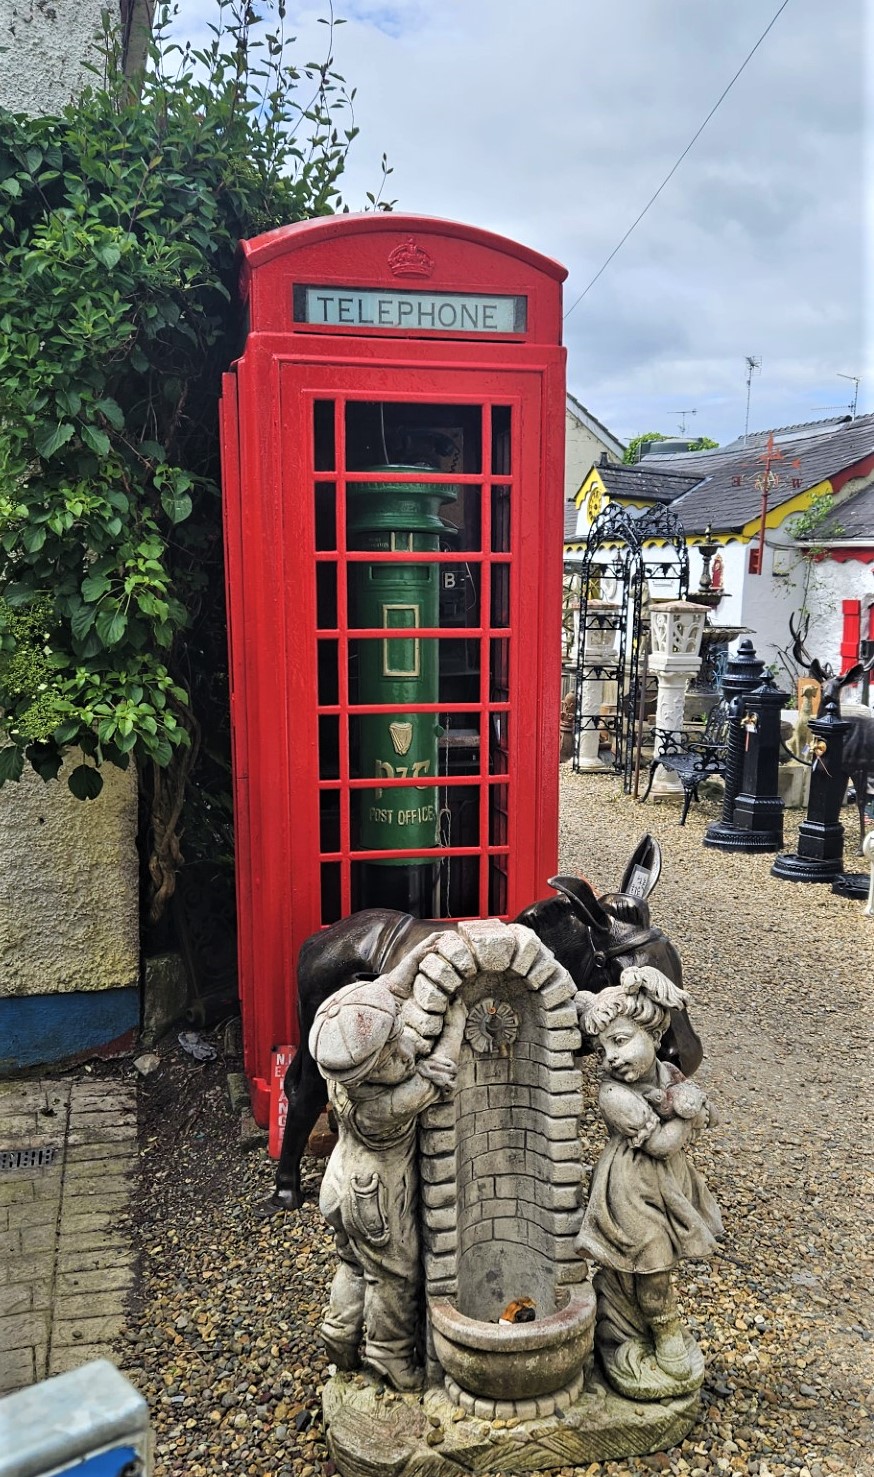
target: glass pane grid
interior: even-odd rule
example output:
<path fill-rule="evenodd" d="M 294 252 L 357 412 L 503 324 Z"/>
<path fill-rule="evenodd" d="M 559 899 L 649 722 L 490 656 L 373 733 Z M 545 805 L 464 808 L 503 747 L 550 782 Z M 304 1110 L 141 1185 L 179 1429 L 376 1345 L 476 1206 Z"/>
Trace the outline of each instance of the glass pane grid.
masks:
<path fill-rule="evenodd" d="M 329 805 L 331 834 L 322 829 L 323 900 L 339 917 L 349 912 L 355 890 L 354 867 L 360 861 L 420 860 L 450 863 L 453 858 L 478 863 L 479 914 L 493 913 L 506 894 L 510 851 L 507 767 L 509 739 L 496 743 L 489 715 L 510 712 L 508 672 L 513 632 L 509 625 L 509 580 L 513 557 L 510 528 L 516 477 L 511 466 L 510 407 L 495 406 L 495 419 L 502 415 L 503 432 L 493 421 L 493 405 L 471 399 L 470 404 L 481 408 L 482 467 L 478 472 L 392 474 L 392 481 L 466 487 L 478 493 L 479 547 L 416 551 L 401 544 L 388 550 L 347 549 L 347 485 L 386 482 L 386 475 L 344 469 L 347 458 L 345 407 L 354 397 L 340 397 L 324 404 L 333 411 L 334 454 L 325 454 L 317 471 L 335 475 L 316 476 L 316 487 L 333 498 L 335 537 L 327 544 L 323 533 L 314 552 L 316 564 L 326 569 L 320 587 L 318 634 L 323 646 L 335 648 L 336 671 L 318 705 L 319 718 L 337 721 L 335 769 L 317 779 L 322 805 Z M 375 787 L 372 778 L 353 776 L 349 718 L 398 712 L 396 704 L 353 702 L 349 664 L 352 642 L 385 640 L 382 626 L 351 626 L 347 581 L 336 578 L 341 564 L 430 564 L 462 570 L 467 565 L 494 570 L 478 590 L 479 622 L 468 626 L 442 625 L 417 627 L 417 636 L 442 642 L 448 639 L 473 642 L 479 648 L 478 703 L 403 703 L 403 713 L 439 713 L 468 722 L 476 718 L 480 734 L 470 772 L 441 772 L 415 787 L 422 794 L 480 789 L 478 845 L 453 845 L 451 837 L 432 849 L 353 847 L 352 795 Z M 503 652 L 499 672 L 491 673 L 491 643 L 497 639 Z M 383 790 L 410 788 L 407 778 L 383 779 Z M 441 910 L 438 916 L 470 917 L 474 911 L 467 905 L 455 914 Z M 492 613 L 496 590 L 502 608 Z M 336 605 L 336 624 L 329 623 Z M 335 839 L 339 822 L 340 842 Z"/>

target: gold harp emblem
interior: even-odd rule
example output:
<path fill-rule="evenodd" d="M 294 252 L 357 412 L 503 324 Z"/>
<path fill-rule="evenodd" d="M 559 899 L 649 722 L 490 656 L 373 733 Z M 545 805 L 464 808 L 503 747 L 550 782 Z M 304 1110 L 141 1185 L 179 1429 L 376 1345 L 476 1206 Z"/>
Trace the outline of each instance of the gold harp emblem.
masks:
<path fill-rule="evenodd" d="M 413 736 L 413 724 L 409 722 L 392 722 L 389 726 L 389 732 L 395 752 L 400 755 L 406 754 L 410 748 Z"/>

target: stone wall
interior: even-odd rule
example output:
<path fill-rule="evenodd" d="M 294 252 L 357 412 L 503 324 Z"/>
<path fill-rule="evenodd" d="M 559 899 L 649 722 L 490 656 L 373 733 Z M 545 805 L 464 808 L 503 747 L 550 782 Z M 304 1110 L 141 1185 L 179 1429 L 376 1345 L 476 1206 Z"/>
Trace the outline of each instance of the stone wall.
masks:
<path fill-rule="evenodd" d="M 67 788 L 66 773 L 82 756 L 77 754 L 48 786 L 27 766 L 20 782 L 0 789 L 0 1073 L 106 1048 L 131 1038 L 139 1023 L 138 866 L 136 850 L 137 799 L 135 773 L 103 768 L 104 788 L 97 800 L 79 802 Z M 86 65 L 100 63 L 95 37 L 102 32 L 101 13 L 106 10 L 119 38 L 127 77 L 142 69 L 155 0 L 0 0 L 0 105 L 13 112 L 46 117 L 60 112 L 84 87 L 97 81 Z"/>
<path fill-rule="evenodd" d="M 0 104 L 9 110 L 37 116 L 57 114 L 87 85 L 97 81 L 86 65 L 99 65 L 100 55 L 94 37 L 102 31 L 101 14 L 105 9 L 118 27 L 124 50 L 125 70 L 128 77 L 141 68 L 155 0 L 0 0 L 0 34 L 4 48 L 0 62 Z"/>
<path fill-rule="evenodd" d="M 104 788 L 96 800 L 78 801 L 67 787 L 66 774 L 83 758 L 77 751 L 69 756 L 58 779 L 47 784 L 27 765 L 19 783 L 7 783 L 0 795 L 0 1075 L 27 1066 L 102 1049 L 135 1031 L 139 1021 L 138 859 L 136 850 L 137 798 L 135 770 L 102 769 Z"/>

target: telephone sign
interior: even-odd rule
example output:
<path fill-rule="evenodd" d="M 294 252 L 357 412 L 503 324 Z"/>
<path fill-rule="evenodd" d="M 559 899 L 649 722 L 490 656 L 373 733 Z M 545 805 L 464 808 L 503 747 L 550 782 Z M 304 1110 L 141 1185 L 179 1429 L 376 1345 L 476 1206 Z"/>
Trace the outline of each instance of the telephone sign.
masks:
<path fill-rule="evenodd" d="M 389 289 L 364 291 L 355 289 L 302 286 L 294 290 L 294 321 L 330 325 L 348 325 L 371 329 L 396 328 L 410 331 L 425 328 L 444 332 L 497 333 L 508 334 L 525 333 L 527 302 L 526 297 L 510 297 L 420 292 L 403 292 Z"/>
<path fill-rule="evenodd" d="M 267 1122 L 272 1050 L 297 1038 L 295 967 L 305 937 L 360 908 L 385 907 L 433 917 L 513 916 L 541 893 L 556 867 L 565 385 L 560 331 L 562 267 L 516 243 L 456 223 L 387 215 L 333 217 L 282 228 L 241 245 L 249 330 L 241 358 L 223 381 L 222 429 L 238 891 L 239 967 L 246 1067 L 258 1121 Z"/>

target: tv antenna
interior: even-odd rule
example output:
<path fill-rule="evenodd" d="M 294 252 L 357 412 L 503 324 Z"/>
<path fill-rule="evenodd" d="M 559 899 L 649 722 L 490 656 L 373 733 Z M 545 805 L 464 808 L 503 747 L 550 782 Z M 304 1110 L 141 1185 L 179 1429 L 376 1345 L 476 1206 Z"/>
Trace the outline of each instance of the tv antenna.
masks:
<path fill-rule="evenodd" d="M 746 409 L 743 442 L 747 444 L 750 410 L 751 386 L 753 374 L 761 371 L 762 361 L 761 356 L 749 355 L 744 359 L 747 367 L 746 386 Z"/>
<path fill-rule="evenodd" d="M 853 382 L 854 386 L 854 393 L 850 411 L 852 419 L 856 419 L 860 380 L 859 376 L 838 372 L 837 376 Z"/>
<path fill-rule="evenodd" d="M 854 385 L 854 393 L 852 402 L 850 406 L 842 405 L 825 405 L 811 408 L 815 411 L 843 411 L 849 409 L 850 419 L 855 419 L 856 415 L 860 381 L 861 383 L 861 377 L 838 372 L 837 376 L 852 381 Z"/>
<path fill-rule="evenodd" d="M 686 430 L 685 424 L 687 416 L 694 416 L 698 410 L 694 409 L 676 410 L 671 413 L 680 417 L 679 427 L 680 435 L 685 438 Z"/>

